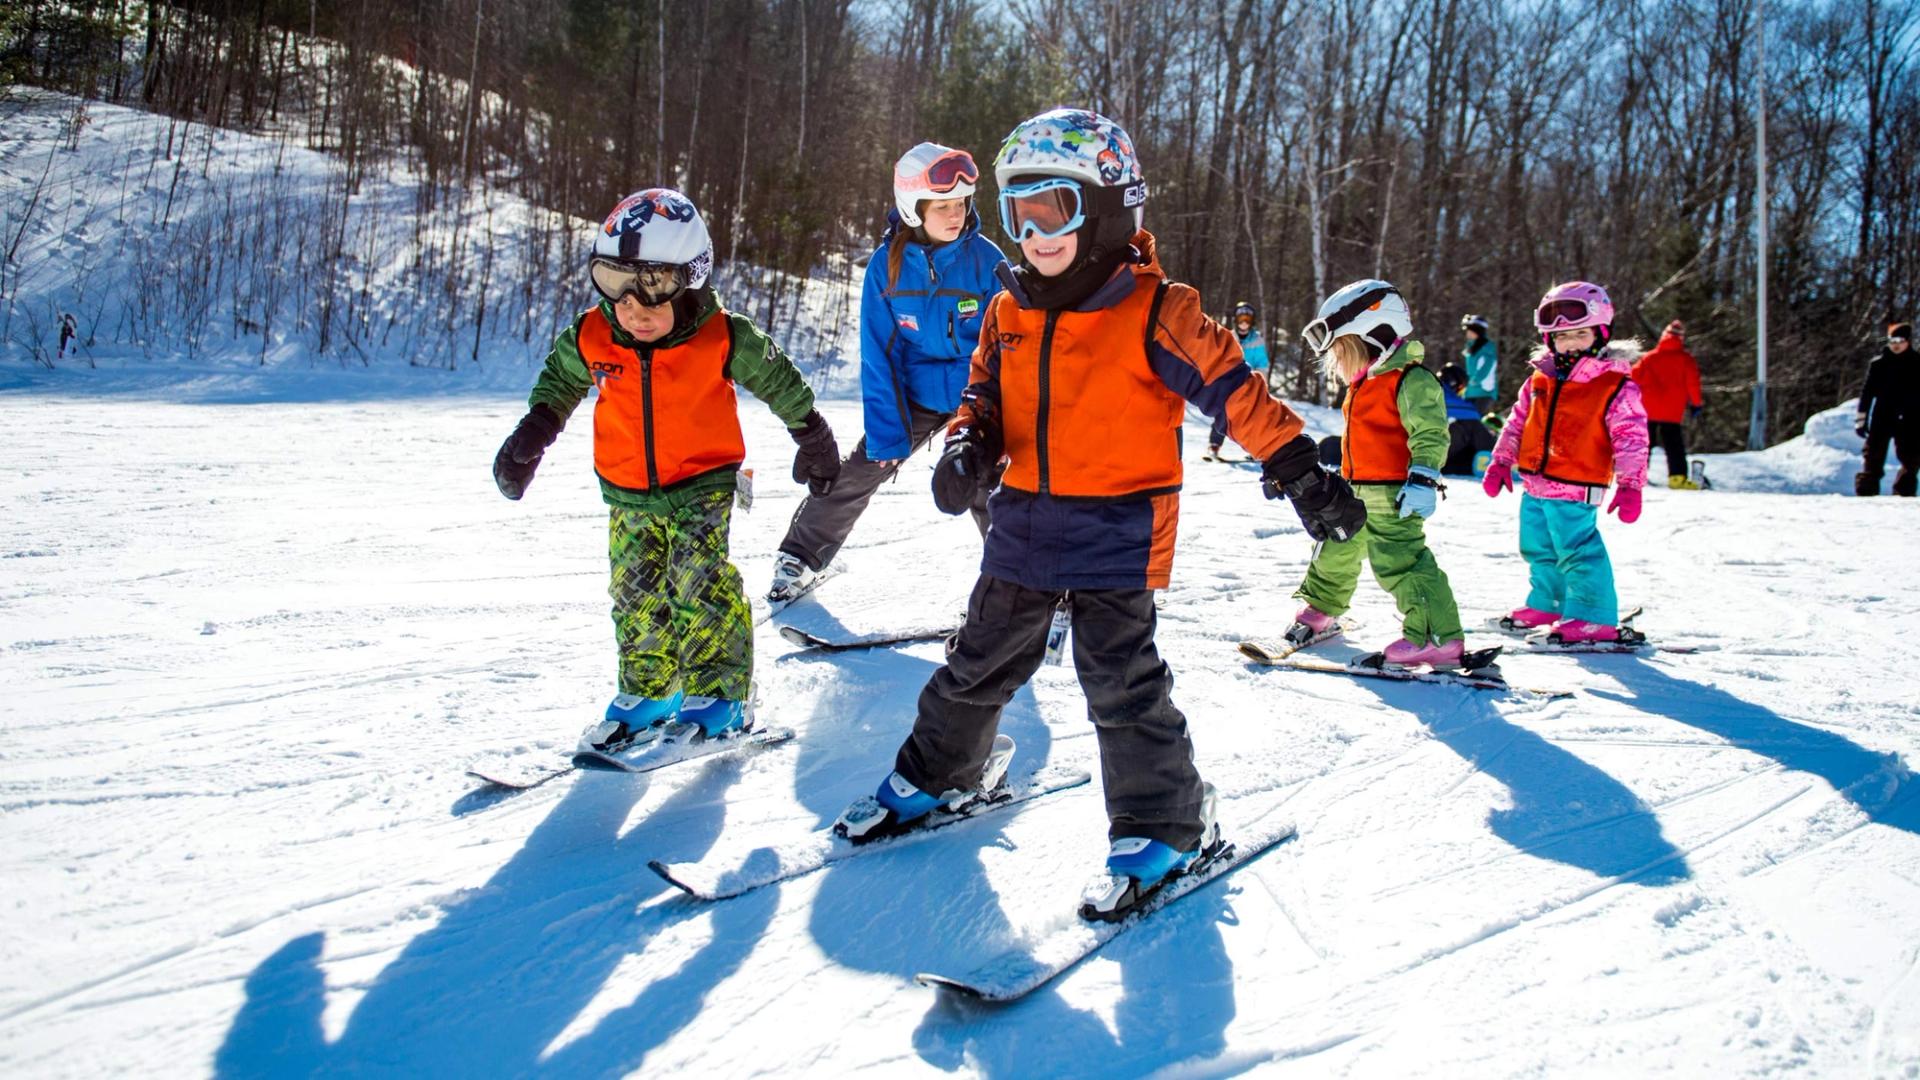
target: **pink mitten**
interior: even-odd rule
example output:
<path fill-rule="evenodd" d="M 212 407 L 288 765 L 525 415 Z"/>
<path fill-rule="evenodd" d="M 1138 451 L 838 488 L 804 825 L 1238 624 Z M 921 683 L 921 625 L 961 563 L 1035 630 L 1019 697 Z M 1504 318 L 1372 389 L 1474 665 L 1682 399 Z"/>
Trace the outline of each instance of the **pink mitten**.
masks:
<path fill-rule="evenodd" d="M 1507 464 L 1493 464 L 1488 467 L 1483 479 L 1483 488 L 1489 497 L 1497 497 L 1502 490 L 1511 491 L 1513 487 L 1511 466 Z"/>
<path fill-rule="evenodd" d="M 1633 523 L 1640 517 L 1642 506 L 1642 489 L 1621 487 L 1616 489 L 1615 495 L 1607 508 L 1609 512 L 1617 512 L 1622 523 Z"/>

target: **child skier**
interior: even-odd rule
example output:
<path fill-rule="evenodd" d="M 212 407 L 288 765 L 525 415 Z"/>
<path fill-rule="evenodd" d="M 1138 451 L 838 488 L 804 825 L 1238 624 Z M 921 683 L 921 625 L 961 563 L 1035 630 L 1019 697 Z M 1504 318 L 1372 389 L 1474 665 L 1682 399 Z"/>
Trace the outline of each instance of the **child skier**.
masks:
<path fill-rule="evenodd" d="M 1232 328 L 1241 348 L 1243 356 L 1249 368 L 1264 382 L 1268 379 L 1269 360 L 1265 343 L 1256 327 L 1256 311 L 1251 303 L 1242 300 L 1234 306 Z M 1204 460 L 1221 460 L 1221 451 L 1228 433 L 1224 415 L 1215 418 L 1210 431 L 1208 452 L 1204 456 Z"/>
<path fill-rule="evenodd" d="M 1534 319 L 1544 345 L 1530 358 L 1534 370 L 1520 389 L 1482 485 L 1490 498 L 1512 488 L 1512 473 L 1517 470 L 1525 480 L 1521 506 L 1521 553 L 1530 565 L 1530 590 L 1525 604 L 1500 620 L 1506 630 L 1528 630 L 1554 623 L 1549 639 L 1565 644 L 1619 641 L 1618 604 L 1610 562 L 1597 526 L 1597 509 L 1610 483 L 1618 486 L 1607 508 L 1629 524 L 1640 517 L 1648 458 L 1647 420 L 1639 389 L 1629 374 L 1639 350 L 1637 342 L 1612 340 L 1613 306 L 1602 287 L 1577 280 L 1553 287 L 1542 299 Z"/>
<path fill-rule="evenodd" d="M 1347 285 L 1325 300 L 1301 337 L 1328 372 L 1346 384 L 1341 472 L 1366 504 L 1366 525 L 1354 538 L 1319 543 L 1295 598 L 1306 601 L 1285 637 L 1298 647 L 1339 634 L 1338 616 L 1348 610 L 1364 557 L 1382 587 L 1394 596 L 1402 621 L 1402 637 L 1386 647 L 1380 659 L 1394 667 L 1458 668 L 1464 653 L 1464 632 L 1450 585 L 1427 545 L 1423 522 L 1435 513 L 1441 488 L 1440 471 L 1449 447 L 1447 413 L 1439 380 L 1421 365 L 1425 346 L 1412 339 L 1409 309 L 1396 289 L 1386 281 L 1367 279 Z"/>
<path fill-rule="evenodd" d="M 979 169 L 968 152 L 921 142 L 896 163 L 889 227 L 866 270 L 861 312 L 861 378 L 865 425 L 863 436 L 845 462 L 831 493 L 803 500 L 778 548 L 769 601 L 790 601 L 808 591 L 839 550 L 880 484 L 894 476 L 909 454 L 943 428 L 957 409 L 986 304 L 1000 288 L 993 270 L 1005 260 L 997 247 L 981 234 L 973 197 Z M 988 529 L 984 490 L 970 510 L 983 537 Z"/>
<path fill-rule="evenodd" d="M 854 840 L 908 827 L 936 808 L 968 801 L 1004 778 L 1012 745 L 996 732 L 1001 709 L 1041 664 L 1056 607 L 1071 613 L 1074 658 L 1100 749 L 1112 848 L 1081 913 L 1115 919 L 1217 843 L 1212 794 L 1197 774 L 1186 720 L 1170 699 L 1172 676 L 1155 648 L 1153 590 L 1169 583 L 1182 471 L 1178 446 L 1184 399 L 1227 421 L 1234 440 L 1263 462 L 1268 497 L 1290 497 L 1312 536 L 1350 537 L 1364 522 L 1364 509 L 1342 480 L 1321 470 L 1300 418 L 1270 396 L 1244 362 L 1233 335 L 1207 317 L 1193 288 L 1168 281 L 1141 221 L 1146 185 L 1129 135 L 1111 119 L 1079 109 L 1055 109 L 1020 123 L 1004 142 L 995 163 L 1002 226 L 1019 244 L 1021 265 L 1000 270 L 1006 289 L 990 305 L 966 392 L 934 474 L 935 501 L 949 514 L 962 511 L 1004 456 L 1005 478 L 994 494 L 981 574 L 947 661 L 921 691 L 915 724 L 875 796 L 854 802 L 834 828 Z"/>
<path fill-rule="evenodd" d="M 1484 415 L 1497 410 L 1498 396 L 1498 348 L 1490 336 L 1490 324 L 1484 316 L 1469 313 L 1460 320 L 1464 339 L 1462 362 L 1466 370 L 1467 384 L 1463 397 Z"/>
<path fill-rule="evenodd" d="M 812 392 L 788 357 L 746 316 L 724 310 L 709 283 L 714 252 L 703 220 L 688 197 L 669 188 L 649 188 L 620 201 L 595 236 L 588 275 L 602 299 L 560 333 L 531 394 L 529 410 L 494 460 L 495 481 L 506 498 L 521 499 L 543 454 L 587 392 L 595 389 L 594 459 L 603 497 L 610 507 L 611 592 L 618 654 L 618 694 L 582 739 L 582 749 L 613 753 L 635 745 L 642 733 L 675 720 L 699 727 L 694 738 L 737 734 L 751 727 L 747 712 L 752 676 L 751 618 L 737 569 L 728 561 L 728 527 L 744 443 L 736 407 L 735 382 L 770 406 L 799 446 L 792 473 L 818 496 L 829 492 L 840 467 L 832 431 L 813 405 Z"/>
<path fill-rule="evenodd" d="M 1441 469 L 1443 475 L 1460 475 L 1480 478 L 1491 459 L 1499 423 L 1497 413 L 1482 415 L 1478 407 L 1468 402 L 1461 393 L 1468 383 L 1467 373 L 1461 365 L 1449 363 L 1441 368 L 1438 375 L 1444 394 L 1450 441 L 1446 460 Z"/>

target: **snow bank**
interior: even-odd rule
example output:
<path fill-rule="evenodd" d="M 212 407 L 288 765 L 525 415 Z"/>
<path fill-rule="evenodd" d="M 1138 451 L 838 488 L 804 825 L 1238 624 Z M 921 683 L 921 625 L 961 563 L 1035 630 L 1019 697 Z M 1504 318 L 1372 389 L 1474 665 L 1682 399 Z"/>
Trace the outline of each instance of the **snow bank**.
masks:
<path fill-rule="evenodd" d="M 1863 440 L 1853 432 L 1858 399 L 1853 399 L 1808 418 L 1801 435 L 1762 450 L 1723 454 L 1699 454 L 1690 456 L 1707 463 L 1707 475 L 1716 490 L 1780 494 L 1853 494 L 1853 476 L 1860 469 Z M 1664 454 L 1649 470 L 1656 477 L 1664 475 Z"/>

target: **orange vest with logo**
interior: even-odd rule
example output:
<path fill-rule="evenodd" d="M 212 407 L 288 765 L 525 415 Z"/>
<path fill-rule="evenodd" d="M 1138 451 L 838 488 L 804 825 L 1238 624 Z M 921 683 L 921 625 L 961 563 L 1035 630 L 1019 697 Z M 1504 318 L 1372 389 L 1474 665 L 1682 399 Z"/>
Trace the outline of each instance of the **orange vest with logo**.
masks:
<path fill-rule="evenodd" d="M 1022 308 L 1007 291 L 996 295 L 993 322 L 999 333 L 999 379 L 1004 447 L 1010 463 L 1002 481 L 1011 489 L 1069 497 L 1112 498 L 1176 492 L 1183 479 L 1178 443 L 1184 403 L 1155 375 L 1146 353 L 1147 334 L 1160 276 L 1135 270 L 1135 288 L 1129 296 L 1111 307 L 1087 312 Z"/>
<path fill-rule="evenodd" d="M 1598 487 L 1609 485 L 1614 477 L 1613 446 L 1605 415 L 1629 377 L 1623 373 L 1609 370 L 1587 383 L 1556 379 L 1536 370 L 1525 389 L 1531 396 L 1528 416 L 1521 437 L 1516 466 L 1518 471 L 1565 483 Z"/>
<path fill-rule="evenodd" d="M 1342 406 L 1347 426 L 1342 441 L 1342 474 L 1351 481 L 1365 483 L 1403 483 L 1406 479 L 1412 462 L 1410 448 L 1397 401 L 1398 391 L 1410 367 L 1370 377 L 1349 388 Z"/>
<path fill-rule="evenodd" d="M 731 322 L 724 310 L 714 312 L 688 340 L 669 347 L 625 346 L 614 343 L 612 327 L 598 306 L 585 314 L 578 331 L 578 346 L 599 390 L 594 413 L 595 470 L 609 484 L 636 491 L 658 490 L 743 461 L 745 451 L 734 386 L 725 373 L 732 348 Z"/>

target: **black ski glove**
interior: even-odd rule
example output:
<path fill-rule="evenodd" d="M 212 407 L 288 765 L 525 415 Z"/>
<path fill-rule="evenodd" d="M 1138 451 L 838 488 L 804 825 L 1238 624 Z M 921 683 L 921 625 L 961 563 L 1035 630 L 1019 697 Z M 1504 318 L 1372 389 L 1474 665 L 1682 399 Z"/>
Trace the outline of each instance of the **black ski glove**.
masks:
<path fill-rule="evenodd" d="M 1354 493 L 1344 478 L 1319 466 L 1317 447 L 1310 438 L 1302 434 L 1283 446 L 1264 463 L 1263 470 L 1263 492 L 1271 499 L 1290 498 L 1309 536 L 1318 541 L 1352 539 L 1365 524 L 1367 517 L 1365 505 Z"/>
<path fill-rule="evenodd" d="M 805 483 L 813 496 L 826 496 L 830 491 L 841 470 L 840 458 L 835 438 L 825 418 L 816 410 L 811 410 L 806 416 L 802 427 L 789 429 L 789 433 L 798 446 L 793 467 L 793 478 L 796 483 Z"/>
<path fill-rule="evenodd" d="M 933 473 L 932 486 L 935 504 L 944 514 L 957 515 L 969 509 L 977 492 L 989 481 L 998 457 L 991 449 L 987 433 L 976 424 L 954 430 L 948 437 Z"/>
<path fill-rule="evenodd" d="M 503 495 L 512 500 L 519 500 L 524 494 L 546 449 L 554 442 L 564 425 L 564 420 L 546 404 L 534 404 L 500 448 L 493 463 L 493 473 L 496 484 Z"/>

